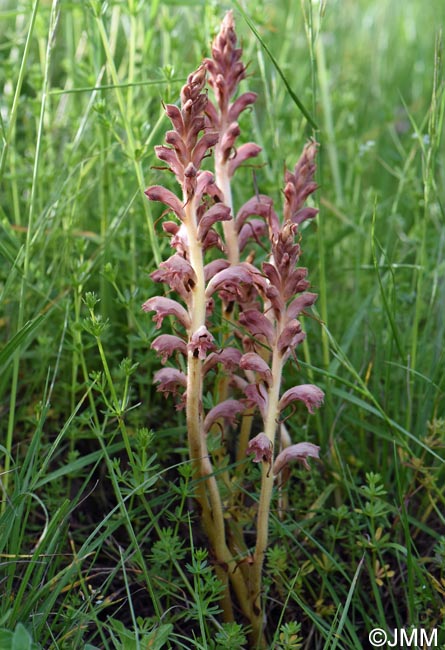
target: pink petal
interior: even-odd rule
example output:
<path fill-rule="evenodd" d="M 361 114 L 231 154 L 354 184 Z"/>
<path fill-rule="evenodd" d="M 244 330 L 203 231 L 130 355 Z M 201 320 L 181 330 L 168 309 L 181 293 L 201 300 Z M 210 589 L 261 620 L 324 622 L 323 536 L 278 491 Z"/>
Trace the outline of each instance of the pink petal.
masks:
<path fill-rule="evenodd" d="M 221 418 L 228 422 L 232 426 L 235 424 L 237 415 L 245 409 L 245 405 L 238 400 L 233 399 L 229 399 L 220 403 L 209 411 L 204 421 L 204 432 L 207 433 L 215 422 Z"/>
<path fill-rule="evenodd" d="M 231 265 L 230 264 L 227 259 L 219 258 L 212 261 L 205 265 L 204 269 L 205 281 L 207 282 L 216 275 L 215 274 Z"/>
<path fill-rule="evenodd" d="M 167 283 L 171 288 L 179 293 L 183 297 L 184 291 L 190 291 L 196 282 L 196 275 L 191 265 L 186 259 L 175 252 L 168 260 L 161 262 L 158 269 L 149 275 L 154 281 Z"/>
<path fill-rule="evenodd" d="M 252 461 L 257 463 L 261 462 L 265 462 L 271 464 L 272 460 L 272 455 L 273 447 L 272 443 L 269 439 L 265 433 L 261 432 L 249 441 L 246 452 L 246 454 L 254 454 Z"/>
<path fill-rule="evenodd" d="M 229 207 L 221 203 L 217 203 L 207 210 L 200 220 L 198 228 L 198 237 L 202 243 L 213 224 L 219 221 L 227 221 L 231 219 L 231 211 Z"/>
<path fill-rule="evenodd" d="M 187 387 L 187 378 L 184 373 L 174 368 L 163 368 L 154 373 L 154 383 L 159 383 L 158 392 L 171 393 L 174 395 L 178 393 L 178 388 L 182 386 Z"/>
<path fill-rule="evenodd" d="M 240 134 L 240 128 L 238 123 L 234 120 L 227 128 L 223 135 L 219 144 L 219 150 L 222 157 L 222 161 L 225 162 L 227 161 L 232 153 L 236 139 Z"/>
<path fill-rule="evenodd" d="M 253 337 L 261 335 L 265 338 L 270 345 L 272 345 L 274 338 L 274 328 L 270 320 L 260 312 L 254 309 L 250 309 L 240 313 L 239 317 L 239 321 L 242 326 L 246 328 Z"/>
<path fill-rule="evenodd" d="M 219 119 L 217 111 L 212 101 L 208 100 L 205 111 L 207 117 L 210 124 L 213 128 L 219 128 Z M 205 60 L 206 65 L 209 60 Z"/>
<path fill-rule="evenodd" d="M 170 242 L 171 246 L 176 249 L 177 253 L 184 257 L 188 256 L 189 248 L 189 242 L 187 229 L 184 223 L 181 223 L 180 227 L 176 231 Z"/>
<path fill-rule="evenodd" d="M 154 146 L 157 158 L 162 161 L 167 163 L 170 169 L 177 177 L 180 182 L 183 177 L 183 165 L 178 159 L 175 151 L 172 149 L 163 145 Z"/>
<path fill-rule="evenodd" d="M 298 461 L 302 463 L 306 469 L 310 470 L 311 468 L 306 459 L 310 457 L 319 459 L 319 451 L 320 447 L 308 442 L 302 442 L 288 447 L 279 453 L 276 458 L 273 467 L 273 474 L 276 475 L 292 461 Z"/>
<path fill-rule="evenodd" d="M 282 396 L 279 403 L 279 409 L 283 410 L 291 403 L 296 400 L 305 402 L 304 403 L 310 414 L 314 414 L 314 408 L 318 408 L 322 405 L 324 398 L 324 392 L 316 386 L 311 384 L 305 384 L 296 386 L 286 391 Z"/>
<path fill-rule="evenodd" d="M 230 160 L 229 165 L 229 176 L 232 177 L 239 166 L 247 160 L 251 158 L 256 157 L 261 151 L 263 149 L 254 143 L 245 143 L 236 149 L 235 154 Z"/>
<path fill-rule="evenodd" d="M 257 372 L 266 382 L 271 383 L 272 379 L 272 374 L 270 369 L 268 365 L 264 359 L 259 355 L 254 352 L 248 352 L 242 356 L 239 364 L 241 369 L 247 370 L 251 370 Z"/>
<path fill-rule="evenodd" d="M 269 280 L 272 285 L 281 293 L 281 286 L 282 284 L 280 275 L 275 265 L 269 262 L 263 262 L 262 267 L 263 272 Z"/>
<path fill-rule="evenodd" d="M 175 316 L 187 330 L 190 326 L 190 319 L 188 314 L 184 307 L 174 300 L 160 296 L 156 296 L 146 301 L 142 306 L 142 309 L 146 312 L 155 311 L 156 313 L 153 319 L 156 323 L 158 328 L 160 328 L 163 320 L 166 316 L 171 315 Z"/>
<path fill-rule="evenodd" d="M 209 248 L 216 247 L 222 251 L 224 251 L 224 245 L 220 237 L 215 230 L 210 229 L 202 241 L 202 246 L 204 251 L 208 250 Z"/>
<path fill-rule="evenodd" d="M 165 364 L 168 358 L 177 351 L 186 354 L 187 350 L 186 344 L 183 340 L 176 336 L 168 334 L 163 334 L 154 339 L 150 347 L 155 350 L 161 357 L 162 364 Z"/>
<path fill-rule="evenodd" d="M 179 229 L 179 225 L 175 222 L 171 221 L 164 221 L 162 224 L 162 229 L 167 233 L 172 236 L 173 236 L 177 233 Z"/>
<path fill-rule="evenodd" d="M 301 293 L 305 291 L 310 287 L 310 283 L 305 279 L 307 275 L 307 269 L 302 267 L 298 267 L 290 274 L 286 280 L 283 292 L 285 299 L 290 299 L 296 294 Z"/>
<path fill-rule="evenodd" d="M 182 137 L 184 134 L 184 125 L 181 112 L 179 108 L 175 105 L 168 104 L 164 106 L 165 112 L 168 117 L 172 123 L 173 126 L 178 133 Z"/>
<path fill-rule="evenodd" d="M 161 202 L 170 207 L 173 212 L 177 215 L 179 219 L 183 220 L 185 216 L 182 203 L 174 193 L 161 186 L 154 185 L 148 188 L 145 193 L 149 199 L 153 201 L 157 201 Z"/>
<path fill-rule="evenodd" d="M 193 150 L 192 157 L 192 161 L 197 168 L 200 166 L 202 160 L 208 151 L 211 147 L 215 146 L 219 139 L 219 134 L 214 132 L 212 134 L 211 132 L 203 135 L 197 143 Z"/>
<path fill-rule="evenodd" d="M 235 219 L 238 232 L 239 232 L 242 226 L 248 218 L 255 215 L 262 217 L 267 220 L 273 210 L 273 200 L 266 195 L 261 195 L 251 197 L 239 210 Z"/>
<path fill-rule="evenodd" d="M 212 351 L 216 349 L 214 342 L 214 338 L 204 325 L 198 328 L 193 334 L 186 348 L 196 357 L 202 360 L 206 358 L 208 351 Z"/>
<path fill-rule="evenodd" d="M 204 194 L 208 193 L 213 196 L 211 192 L 211 188 L 213 187 L 214 178 L 213 174 L 208 170 L 198 172 L 197 178 L 197 182 L 195 192 L 195 198 L 196 204 L 199 204 Z"/>
<path fill-rule="evenodd" d="M 268 403 L 268 393 L 266 387 L 262 384 L 250 384 L 245 386 L 244 390 L 247 397 L 247 402 L 249 406 L 257 405 L 263 418 L 265 418 L 267 413 Z"/>
<path fill-rule="evenodd" d="M 300 224 L 309 219 L 312 219 L 316 217 L 319 211 L 318 209 L 310 207 L 305 207 L 298 211 L 291 217 L 292 223 Z"/>
<path fill-rule="evenodd" d="M 287 351 L 293 349 L 305 339 L 305 334 L 301 328 L 301 324 L 297 320 L 293 319 L 286 326 L 283 330 L 279 338 L 277 343 L 277 347 L 281 355 L 285 355 Z"/>
<path fill-rule="evenodd" d="M 235 292 L 241 283 L 248 284 L 253 284 L 253 275 L 250 265 L 243 264 L 233 265 L 228 267 L 217 273 L 210 281 L 207 286 L 206 292 L 206 296 L 209 297 L 216 291 L 223 289 L 227 291 L 233 288 Z M 253 267 L 252 267 L 257 274 L 259 272 Z"/>
<path fill-rule="evenodd" d="M 230 372 L 239 367 L 239 364 L 242 354 L 238 349 L 231 347 L 226 347 L 221 350 L 212 353 L 206 358 L 203 369 L 204 373 L 206 373 L 213 368 L 220 362 L 226 370 Z"/>
<path fill-rule="evenodd" d="M 266 234 L 267 230 L 267 224 L 259 219 L 252 219 L 243 224 L 238 234 L 238 242 L 239 250 L 243 251 L 250 238 L 251 240 L 252 238 L 255 242 L 260 243 L 261 238 Z"/>
<path fill-rule="evenodd" d="M 188 163 L 189 157 L 189 153 L 186 146 L 184 142 L 180 136 L 176 131 L 167 131 L 165 136 L 165 140 L 166 144 L 171 145 L 174 149 L 176 153 L 178 159 L 184 166 Z"/>
<path fill-rule="evenodd" d="M 296 317 L 307 308 L 313 305 L 316 301 L 318 297 L 317 294 L 306 292 L 294 299 L 288 306 L 286 314 L 288 318 L 292 319 Z"/>
<path fill-rule="evenodd" d="M 257 94 L 253 92 L 245 92 L 236 99 L 230 107 L 228 119 L 231 121 L 237 120 L 241 112 L 245 110 L 249 106 L 254 104 L 257 98 Z"/>

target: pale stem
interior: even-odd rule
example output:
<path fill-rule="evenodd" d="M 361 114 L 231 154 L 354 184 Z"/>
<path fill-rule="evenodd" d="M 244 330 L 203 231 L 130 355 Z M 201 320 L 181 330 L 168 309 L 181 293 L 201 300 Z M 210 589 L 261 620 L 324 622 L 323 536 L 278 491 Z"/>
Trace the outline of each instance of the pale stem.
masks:
<path fill-rule="evenodd" d="M 190 457 L 195 470 L 197 480 L 197 499 L 202 509 L 201 516 L 203 525 L 219 564 L 217 573 L 226 586 L 226 596 L 222 602 L 228 603 L 230 599 L 227 590 L 229 577 L 244 615 L 251 621 L 254 617 L 251 602 L 248 595 L 248 590 L 241 571 L 237 567 L 237 563 L 226 543 L 223 509 L 217 483 L 208 451 L 206 438 L 203 432 L 202 411 L 202 394 L 203 390 L 202 361 L 190 351 L 187 358 L 187 393 L 186 416 Z M 195 202 L 192 200 L 186 203 L 186 214 L 185 223 L 188 233 L 190 261 L 196 277 L 196 283 L 193 289 L 192 298 L 190 338 L 198 328 L 205 325 L 206 307 L 203 251 L 197 235 L 196 210 Z"/>
<path fill-rule="evenodd" d="M 257 519 L 257 534 L 252 575 L 251 592 L 254 605 L 254 610 L 260 618 L 262 617 L 260 600 L 261 592 L 262 569 L 268 542 L 269 518 L 274 478 L 271 464 L 263 462 L 261 488 Z M 281 354 L 274 346 L 272 360 L 272 372 L 273 382 L 268 391 L 268 409 L 264 425 L 264 431 L 273 447 L 275 443 L 277 424 L 279 414 L 279 402 L 283 363 Z"/>

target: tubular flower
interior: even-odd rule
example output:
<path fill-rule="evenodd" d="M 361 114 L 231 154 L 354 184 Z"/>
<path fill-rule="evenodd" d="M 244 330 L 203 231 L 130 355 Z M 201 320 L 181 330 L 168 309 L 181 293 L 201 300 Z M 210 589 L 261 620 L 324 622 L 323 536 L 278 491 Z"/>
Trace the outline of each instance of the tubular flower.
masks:
<path fill-rule="evenodd" d="M 196 330 L 192 335 L 186 348 L 196 357 L 202 360 L 206 358 L 207 354 L 207 351 L 214 351 L 216 348 L 213 335 L 209 332 L 207 328 L 203 325 Z"/>
<path fill-rule="evenodd" d="M 188 329 L 191 323 L 189 315 L 183 306 L 174 300 L 168 298 L 156 296 L 148 300 L 142 305 L 142 309 L 146 312 L 152 311 L 156 312 L 153 320 L 156 322 L 157 328 L 160 328 L 163 320 L 167 316 L 171 315 L 176 317 L 185 328 Z"/>
<path fill-rule="evenodd" d="M 319 451 L 320 447 L 308 442 L 297 443 L 286 448 L 277 455 L 273 465 L 273 474 L 276 475 L 286 467 L 287 467 L 290 462 L 295 461 L 300 461 L 306 469 L 310 470 L 311 468 L 307 461 L 307 458 L 314 458 L 319 459 Z"/>
<path fill-rule="evenodd" d="M 207 434 L 212 425 L 219 419 L 223 419 L 233 425 L 235 424 L 236 416 L 244 410 L 245 406 L 238 400 L 232 399 L 228 399 L 213 407 L 207 414 L 204 421 L 204 430 Z"/>
<path fill-rule="evenodd" d="M 166 363 L 168 358 L 176 352 L 180 352 L 185 355 L 187 352 L 187 347 L 185 342 L 177 336 L 166 334 L 162 334 L 155 339 L 151 344 L 151 348 L 155 350 L 161 357 L 162 364 Z"/>
<path fill-rule="evenodd" d="M 296 386 L 286 391 L 282 396 L 279 403 L 280 410 L 284 409 L 292 402 L 296 400 L 303 401 L 310 414 L 314 414 L 314 408 L 319 408 L 323 402 L 324 398 L 324 392 L 316 386 L 311 384 L 305 384 L 303 385 Z"/>
<path fill-rule="evenodd" d="M 263 431 L 249 441 L 247 449 L 247 453 L 249 454 L 253 453 L 254 455 L 252 461 L 258 463 L 263 462 L 271 464 L 272 458 L 273 446 L 267 435 Z"/>

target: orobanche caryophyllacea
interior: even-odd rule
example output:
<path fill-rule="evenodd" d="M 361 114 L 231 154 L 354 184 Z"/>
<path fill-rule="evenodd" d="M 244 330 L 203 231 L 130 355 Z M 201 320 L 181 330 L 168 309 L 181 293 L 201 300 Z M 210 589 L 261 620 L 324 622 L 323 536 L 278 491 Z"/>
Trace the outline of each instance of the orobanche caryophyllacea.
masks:
<path fill-rule="evenodd" d="M 156 296 L 143 303 L 143 310 L 155 312 L 154 319 L 159 329 L 167 315 L 175 321 L 174 333 L 162 333 L 151 343 L 165 365 L 153 376 L 159 391 L 174 396 L 178 409 L 185 409 L 189 452 L 195 480 L 194 498 L 216 572 L 225 589 L 221 602 L 224 620 L 232 621 L 240 611 L 250 627 L 252 647 L 266 647 L 265 628 L 266 617 L 262 594 L 262 571 L 267 544 L 271 503 L 288 475 L 292 461 L 299 461 L 309 469 L 308 458 L 319 458 L 319 446 L 305 440 L 293 444 L 284 423 L 289 405 L 300 401 L 311 414 L 323 403 L 323 390 L 309 383 L 282 390 L 283 367 L 305 338 L 299 317 L 315 303 L 317 295 L 308 291 L 307 269 L 298 266 L 300 255 L 300 224 L 316 216 L 317 209 L 305 205 L 308 197 L 318 188 L 314 180 L 317 143 L 308 141 L 293 171 L 285 171 L 282 214 L 276 211 L 271 198 L 257 192 L 239 208 L 234 206 L 232 189 L 238 167 L 259 155 L 262 149 L 253 142 L 238 143 L 241 133 L 239 115 L 257 101 L 255 92 L 238 93 L 239 84 L 247 75 L 237 42 L 232 11 L 227 13 L 212 46 L 212 54 L 190 75 L 180 94 L 180 106 L 167 104 L 164 109 L 173 127 L 165 134 L 165 144 L 155 147 L 156 155 L 174 175 L 181 190 L 177 193 L 157 184 L 146 189 L 148 199 L 164 203 L 173 217 L 161 225 L 170 238 L 173 254 L 151 274 L 153 280 L 169 286 L 168 297 Z M 257 502 L 254 546 L 243 541 L 242 518 L 231 516 L 230 504 L 237 500 L 237 508 L 242 507 L 242 494 L 237 486 L 246 474 L 245 464 L 252 461 L 259 464 L 261 472 Z M 250 431 L 254 415 L 260 418 L 263 430 L 254 436 Z M 236 451 L 229 456 L 227 439 L 236 440 Z M 203 397 L 210 392 L 218 398 L 211 407 Z M 211 436 L 220 443 L 212 442 L 210 453 L 208 443 Z M 237 434 L 227 433 L 238 425 Z"/>

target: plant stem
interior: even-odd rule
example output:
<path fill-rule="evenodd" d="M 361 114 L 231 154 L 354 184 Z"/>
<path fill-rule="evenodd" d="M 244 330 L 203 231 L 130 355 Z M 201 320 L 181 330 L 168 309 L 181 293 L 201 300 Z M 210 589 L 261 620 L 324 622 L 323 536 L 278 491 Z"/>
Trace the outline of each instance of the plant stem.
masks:
<path fill-rule="evenodd" d="M 254 630 L 258 634 L 263 625 L 263 618 L 261 604 L 261 593 L 262 571 L 268 540 L 270 505 L 272 496 L 274 477 L 270 463 L 262 462 L 261 488 L 257 519 L 257 533 L 250 593 L 256 618 L 254 625 Z M 283 359 L 275 345 L 272 354 L 272 373 L 273 381 L 268 392 L 268 409 L 264 424 L 264 432 L 268 437 L 272 447 L 274 446 L 279 412 L 279 401 L 282 373 Z M 281 332 L 280 323 L 277 323 L 277 341 Z"/>
<path fill-rule="evenodd" d="M 216 558 L 216 573 L 226 588 L 222 600 L 226 620 L 233 620 L 233 615 L 228 582 L 229 578 L 237 597 L 238 602 L 244 614 L 252 624 L 255 618 L 247 587 L 242 572 L 238 569 L 236 560 L 227 545 L 222 502 L 207 446 L 206 438 L 203 432 L 202 413 L 202 394 L 203 390 L 202 361 L 189 350 L 187 360 L 187 393 L 186 416 L 189 450 L 197 485 L 197 500 L 201 508 L 201 518 L 204 530 L 207 535 Z M 189 337 L 201 327 L 205 325 L 206 309 L 204 265 L 202 246 L 197 235 L 196 205 L 193 199 L 185 202 L 185 223 L 188 233 L 190 262 L 197 278 L 192 293 L 192 303 L 190 311 L 191 321 Z"/>

